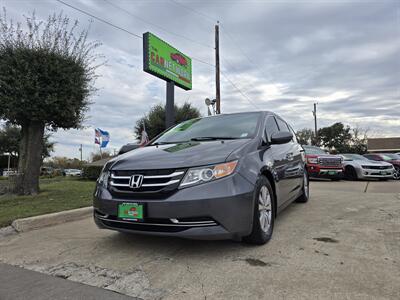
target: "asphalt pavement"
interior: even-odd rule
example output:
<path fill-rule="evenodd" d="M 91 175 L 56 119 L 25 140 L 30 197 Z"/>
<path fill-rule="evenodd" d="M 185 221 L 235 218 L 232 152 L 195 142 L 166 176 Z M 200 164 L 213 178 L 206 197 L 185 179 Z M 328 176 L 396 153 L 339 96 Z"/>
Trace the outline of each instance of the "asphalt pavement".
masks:
<path fill-rule="evenodd" d="M 55 286 L 50 279 L 77 282 L 105 289 L 100 291 L 106 293 L 113 291 L 143 299 L 321 299 L 400 299 L 400 182 L 350 182 L 312 181 L 311 186 L 311 198 L 308 204 L 291 204 L 277 219 L 273 238 L 267 245 L 253 246 L 231 241 L 195 241 L 172 238 L 122 234 L 117 232 L 97 229 L 91 218 L 13 235 L 0 236 L 0 262 L 51 275 L 48 285 Z M 6 299 L 8 287 L 0 286 L 0 299 Z M 31 290 L 30 285 L 25 286 L 14 280 L 21 289 Z M 43 280 L 43 293 L 49 288 Z M 1 272 L 3 277 L 9 271 Z"/>
<path fill-rule="evenodd" d="M 91 286 L 44 274 L 5 264 L 0 264 L 0 300 L 68 300 L 72 299 L 77 300 L 133 300 L 134 298 L 119 294 L 115 292 L 105 290 L 101 288 Z"/>

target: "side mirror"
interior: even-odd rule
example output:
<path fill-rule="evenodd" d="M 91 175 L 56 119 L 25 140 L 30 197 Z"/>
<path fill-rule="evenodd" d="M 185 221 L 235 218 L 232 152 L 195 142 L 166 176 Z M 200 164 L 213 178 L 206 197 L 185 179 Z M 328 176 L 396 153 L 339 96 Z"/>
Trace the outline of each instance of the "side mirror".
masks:
<path fill-rule="evenodd" d="M 284 144 L 290 142 L 293 138 L 293 134 L 289 132 L 275 132 L 271 137 L 271 144 Z"/>

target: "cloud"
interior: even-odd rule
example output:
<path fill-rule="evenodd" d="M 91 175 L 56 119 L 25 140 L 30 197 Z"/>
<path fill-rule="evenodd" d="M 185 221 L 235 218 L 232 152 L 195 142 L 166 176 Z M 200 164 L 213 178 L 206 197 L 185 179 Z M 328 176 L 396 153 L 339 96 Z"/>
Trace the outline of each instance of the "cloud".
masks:
<path fill-rule="evenodd" d="M 148 31 L 153 32 L 190 56 L 214 64 L 214 20 L 220 20 L 221 60 L 222 71 L 261 109 L 275 111 L 284 117 L 296 128 L 313 127 L 312 108 L 314 102 L 318 102 L 319 126 L 326 126 L 339 122 L 370 129 L 370 134 L 382 136 L 400 135 L 399 111 L 400 107 L 400 30 L 399 18 L 400 3 L 396 1 L 274 1 L 203 1 L 182 3 L 202 13 L 197 14 L 171 1 L 112 1 L 141 19 L 136 18 L 102 1 L 86 0 L 75 1 L 65 0 L 76 6 L 139 35 Z M 146 113 L 152 105 L 165 102 L 165 82 L 142 71 L 142 40 L 94 20 L 91 24 L 90 39 L 102 42 L 99 51 L 105 55 L 108 63 L 98 70 L 101 76 L 95 85 L 100 89 L 92 99 L 94 103 L 89 110 L 84 130 L 58 131 L 53 138 L 57 141 L 55 155 L 79 157 L 79 144 L 83 144 L 86 155 L 95 150 L 93 142 L 93 128 L 99 127 L 111 133 L 110 147 L 116 149 L 124 144 L 135 140 L 133 129 L 136 120 Z M 177 104 L 189 101 L 205 115 L 207 111 L 203 99 L 215 96 L 214 68 L 193 60 L 193 91 L 186 91 L 176 88 L 175 95 Z M 14 20 L 21 20 L 22 15 L 35 10 L 39 18 L 45 18 L 48 14 L 62 10 L 73 19 L 79 19 L 82 27 L 89 24 L 90 17 L 52 1 L 21 1 L 1 0 Z M 253 110 L 258 110 L 221 76 L 222 111 L 226 113 Z M 143 21 L 144 20 L 163 26 L 162 30 Z"/>

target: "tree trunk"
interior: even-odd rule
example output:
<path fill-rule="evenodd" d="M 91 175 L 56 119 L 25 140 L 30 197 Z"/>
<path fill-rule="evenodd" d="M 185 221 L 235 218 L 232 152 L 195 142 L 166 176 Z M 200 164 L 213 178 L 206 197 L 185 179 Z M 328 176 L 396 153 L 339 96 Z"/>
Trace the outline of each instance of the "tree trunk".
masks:
<path fill-rule="evenodd" d="M 43 145 L 44 127 L 43 123 L 35 121 L 30 121 L 22 125 L 22 137 L 20 145 L 20 149 L 18 167 L 18 174 L 16 179 L 14 192 L 20 195 L 33 195 L 39 193 L 39 183 L 40 169 L 42 160 L 41 157 Z"/>

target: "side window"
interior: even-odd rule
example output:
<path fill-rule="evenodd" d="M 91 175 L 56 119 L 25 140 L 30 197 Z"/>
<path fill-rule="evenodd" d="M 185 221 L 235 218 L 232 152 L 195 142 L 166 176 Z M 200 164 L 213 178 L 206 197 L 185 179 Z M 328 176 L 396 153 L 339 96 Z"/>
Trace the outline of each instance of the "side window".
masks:
<path fill-rule="evenodd" d="M 266 129 L 265 127 L 267 139 L 270 143 L 271 140 L 271 137 L 274 133 L 279 132 L 279 128 L 278 127 L 275 119 L 273 116 L 269 116 L 267 119 L 266 124 Z"/>
<path fill-rule="evenodd" d="M 290 133 L 290 130 L 288 126 L 284 121 L 279 118 L 276 118 L 279 128 L 280 131 L 287 131 L 285 132 L 289 131 Z"/>
<path fill-rule="evenodd" d="M 288 124 L 289 129 L 293 136 L 293 137 L 292 141 L 298 143 L 297 137 L 295 132 L 291 126 L 289 125 Z"/>

